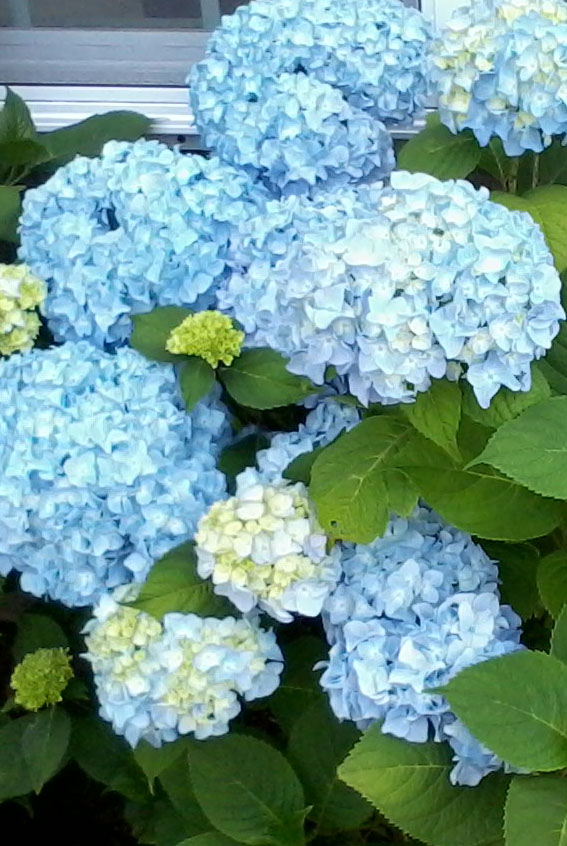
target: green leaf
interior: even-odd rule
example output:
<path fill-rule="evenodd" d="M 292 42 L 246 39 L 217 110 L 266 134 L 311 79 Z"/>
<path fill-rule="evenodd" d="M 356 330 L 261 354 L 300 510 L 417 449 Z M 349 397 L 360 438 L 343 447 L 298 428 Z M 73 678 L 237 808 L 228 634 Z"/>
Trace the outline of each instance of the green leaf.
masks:
<path fill-rule="evenodd" d="M 532 371 L 532 386 L 529 392 L 513 392 L 506 388 L 502 388 L 495 396 L 488 409 L 482 409 L 478 404 L 471 387 L 466 382 L 463 386 L 463 413 L 480 424 L 490 428 L 495 429 L 514 419 L 528 408 L 551 397 L 551 389 L 544 375 L 538 368 L 534 367 Z"/>
<path fill-rule="evenodd" d="M 514 163 L 514 159 L 506 155 L 502 142 L 498 137 L 493 137 L 490 141 L 487 147 L 483 148 L 479 165 L 481 169 L 488 173 L 498 180 L 504 188 L 512 174 Z"/>
<path fill-rule="evenodd" d="M 538 210 L 531 206 L 530 202 L 524 197 L 505 192 L 493 191 L 491 194 L 491 200 L 500 204 L 511 210 L 515 210 L 524 211 L 530 213 L 538 225 L 542 225 Z"/>
<path fill-rule="evenodd" d="M 465 787 L 453 787 L 448 778 L 453 765 L 452 754 L 447 745 L 434 743 L 414 744 L 381 733 L 380 725 L 376 725 L 367 731 L 339 769 L 339 775 L 348 785 L 357 790 L 394 824 L 412 836 L 433 846 L 479 846 L 491 841 L 498 841 L 501 836 L 503 806 L 508 779 L 500 774 L 486 777 L 475 790 Z"/>
<path fill-rule="evenodd" d="M 360 733 L 351 722 L 339 723 L 324 701 L 311 706 L 294 724 L 289 741 L 288 756 L 303 784 L 307 803 L 313 806 L 309 816 L 317 825 L 317 831 L 328 832 L 359 828 L 373 812 L 372 808 L 361 796 L 338 779 L 337 768 L 360 737 Z"/>
<path fill-rule="evenodd" d="M 196 569 L 196 561 L 193 544 L 189 541 L 175 548 L 154 564 L 133 606 L 161 620 L 165 614 L 172 612 L 188 614 L 193 613 L 203 616 L 224 616 L 231 609 L 226 600 L 214 594 L 212 581 L 199 578 Z"/>
<path fill-rule="evenodd" d="M 201 830 L 195 830 L 184 815 L 174 808 L 169 800 L 162 795 L 152 801 L 144 803 L 128 803 L 125 810 L 126 820 L 130 826 L 136 843 L 151 844 L 155 846 L 175 846 L 196 834 L 200 834 Z M 210 824 L 203 816 L 204 824 L 202 831 L 210 831 Z"/>
<path fill-rule="evenodd" d="M 349 432 L 342 435 L 316 458 L 312 468 L 310 494 L 316 506 L 320 522 L 330 536 L 344 540 L 360 543 L 369 543 L 384 532 L 389 518 L 391 506 L 388 497 L 387 478 L 384 471 L 391 468 L 395 455 L 408 442 L 408 435 L 412 430 L 402 422 L 390 417 L 369 417 Z"/>
<path fill-rule="evenodd" d="M 264 742 L 248 736 L 234 734 L 193 744 L 189 756 L 191 778 L 196 797 L 213 826 L 227 836 L 251 846 L 303 846 L 304 797 L 300 782 L 286 759 L 276 750 Z"/>
<path fill-rule="evenodd" d="M 398 169 L 429 174 L 443 180 L 449 179 L 464 178 L 474 171 L 480 162 L 482 151 L 472 132 L 465 131 L 455 135 L 439 121 L 438 115 L 434 115 L 423 130 L 403 146 L 398 156 Z"/>
<path fill-rule="evenodd" d="M 551 642 L 551 654 L 556 658 L 567 665 L 567 607 L 564 606 L 559 615 L 552 633 Z"/>
<path fill-rule="evenodd" d="M 461 392 L 459 384 L 445 379 L 433 381 L 429 390 L 419 394 L 415 402 L 411 404 L 401 406 L 402 411 L 412 424 L 422 435 L 431 440 L 454 457 L 459 457 L 457 438 L 461 417 Z"/>
<path fill-rule="evenodd" d="M 283 731 L 289 734 L 298 719 L 315 704 L 324 703 L 326 698 L 320 685 L 314 667 L 318 662 L 328 658 L 328 652 L 321 638 L 307 635 L 283 645 L 284 661 L 284 670 L 279 687 L 267 702 Z"/>
<path fill-rule="evenodd" d="M 484 662 L 466 669 L 453 678 L 441 691 L 448 700 L 452 709 L 478 740 L 511 765 L 533 771 L 550 771 L 567 767 L 567 666 L 552 656 L 537 652 L 522 651 Z"/>
<path fill-rule="evenodd" d="M 393 468 L 391 469 L 386 468 L 384 472 L 384 478 L 388 494 L 388 502 L 391 511 L 400 516 L 405 517 L 409 517 L 413 512 L 418 502 L 419 496 L 418 490 L 411 478 L 405 471 Z"/>
<path fill-rule="evenodd" d="M 175 741 L 167 743 L 158 748 L 152 746 L 143 739 L 133 751 L 133 756 L 136 762 L 146 776 L 151 790 L 152 789 L 156 778 L 175 763 L 182 756 L 186 757 L 187 749 L 187 742 L 186 738 L 180 738 Z"/>
<path fill-rule="evenodd" d="M 35 715 L 30 714 L 8 722 L 0 727 L 0 802 L 29 793 L 33 788 L 31 778 L 22 751 L 22 739 L 25 732 L 35 719 Z"/>
<path fill-rule="evenodd" d="M 256 456 L 259 451 L 266 449 L 269 445 L 269 440 L 263 435 L 259 433 L 255 433 L 246 437 L 227 447 L 222 451 L 218 461 L 218 469 L 227 476 L 229 493 L 233 493 L 235 489 L 235 480 L 237 476 L 247 468 L 256 466 Z"/>
<path fill-rule="evenodd" d="M 146 778 L 134 760 L 132 751 L 124 740 L 116 735 L 109 726 L 104 723 L 97 717 L 81 717 L 73 717 L 70 750 L 71 755 L 85 772 L 96 781 L 102 782 L 110 789 L 120 793 L 135 802 L 146 802 L 150 797 Z"/>
<path fill-rule="evenodd" d="M 6 241 L 17 244 L 18 238 L 17 228 L 21 211 L 21 186 L 8 186 L 0 185 L 0 241 Z"/>
<path fill-rule="evenodd" d="M 16 663 L 20 662 L 26 654 L 33 652 L 41 648 L 69 647 L 67 637 L 59 625 L 50 617 L 40 614 L 28 613 L 19 617 L 17 632 L 12 649 L 13 658 Z"/>
<path fill-rule="evenodd" d="M 324 447 L 319 447 L 314 450 L 300 454 L 287 466 L 283 474 L 284 478 L 294 482 L 302 482 L 309 486 L 311 479 L 311 473 L 313 465 L 318 456 L 322 453 Z"/>
<path fill-rule="evenodd" d="M 462 460 L 458 465 L 460 468 L 465 463 L 476 457 L 485 447 L 492 433 L 492 430 L 476 422 L 466 415 L 463 415 L 458 435 L 458 445 Z M 448 464 L 445 458 L 443 464 Z"/>
<path fill-rule="evenodd" d="M 542 184 L 554 184 L 567 185 L 567 148 L 563 146 L 561 138 L 556 138 L 551 145 L 543 153 L 539 155 L 539 182 Z"/>
<path fill-rule="evenodd" d="M 187 358 L 181 369 L 179 376 L 181 390 L 185 403 L 188 412 L 193 410 L 197 403 L 209 394 L 215 383 L 215 372 L 207 362 L 200 358 L 191 356 Z"/>
<path fill-rule="evenodd" d="M 540 558 L 538 550 L 530 544 L 501 544 L 488 542 L 481 544 L 489 556 L 497 561 L 501 581 L 500 592 L 503 603 L 510 605 L 525 621 L 533 616 L 541 606 L 537 583 L 537 575 Z"/>
<path fill-rule="evenodd" d="M 6 87 L 6 95 L 3 108 L 0 112 L 0 143 L 12 142 L 27 139 L 34 139 L 36 136 L 36 130 L 29 109 L 24 101 L 8 87 Z"/>
<path fill-rule="evenodd" d="M 184 319 L 193 313 L 189 309 L 175 306 L 156 307 L 153 311 L 143 314 L 132 315 L 133 329 L 130 345 L 151 360 L 162 362 L 179 363 L 187 361 L 187 357 L 169 353 L 166 349 L 166 343 L 172 331 L 182 323 Z"/>
<path fill-rule="evenodd" d="M 527 212 L 540 227 L 546 239 L 549 248 L 553 255 L 557 269 L 562 273 L 567 267 L 567 223 L 565 223 L 565 205 L 567 201 L 567 187 L 555 185 L 541 187 L 529 192 L 522 197 L 501 192 L 492 192 L 491 199 L 511 209 Z"/>
<path fill-rule="evenodd" d="M 263 410 L 294 404 L 320 391 L 309 379 L 292 374 L 287 369 L 287 360 L 276 351 L 266 348 L 245 350 L 229 367 L 219 366 L 219 377 L 234 400 L 245 407 Z"/>
<path fill-rule="evenodd" d="M 538 494 L 567 500 L 567 425 L 567 397 L 554 397 L 527 409 L 519 416 L 501 427 L 494 433 L 483 452 L 470 464 L 488 464 L 494 467 L 521 485 Z"/>
<path fill-rule="evenodd" d="M 32 139 L 23 139 L 15 141 L 9 141 L 0 143 L 0 164 L 3 168 L 20 167 L 24 167 L 30 169 L 39 164 L 50 160 L 51 156 L 49 152 L 43 145 Z"/>
<path fill-rule="evenodd" d="M 185 819 L 185 836 L 192 836 L 210 831 L 211 825 L 205 816 L 194 794 L 193 788 L 190 777 L 188 758 L 186 754 L 177 760 L 159 775 L 159 783 L 165 791 L 172 806 Z"/>
<path fill-rule="evenodd" d="M 138 113 L 129 111 L 112 111 L 104 114 L 92 116 L 83 121 L 64 128 L 45 133 L 40 136 L 42 142 L 57 161 L 57 167 L 65 164 L 78 155 L 94 157 L 99 155 L 105 143 L 110 140 L 129 141 L 134 141 L 148 133 L 152 122 L 146 117 Z"/>
<path fill-rule="evenodd" d="M 440 464 L 436 466 L 416 465 L 407 469 L 417 486 L 423 499 L 449 523 L 462 530 L 486 539 L 508 541 L 523 541 L 549 534 L 562 520 L 562 505 L 554 500 L 541 498 L 511 480 L 497 474 L 489 468 L 460 469 Z"/>
<path fill-rule="evenodd" d="M 541 372 L 549 383 L 550 387 L 555 394 L 563 395 L 567 395 L 567 323 L 561 323 L 560 331 L 553 342 L 551 349 L 547 352 L 546 357 L 539 360 L 536 366 Z"/>
<path fill-rule="evenodd" d="M 236 841 L 226 837 L 218 832 L 208 832 L 185 840 L 178 844 L 178 846 L 236 846 Z"/>
<path fill-rule="evenodd" d="M 567 550 L 558 550 L 542 558 L 538 569 L 537 582 L 540 596 L 546 608 L 553 617 L 557 619 L 564 605 L 567 601 Z"/>
<path fill-rule="evenodd" d="M 507 846 L 567 846 L 567 780 L 554 776 L 516 776 L 512 781 L 508 794 L 505 812 L 505 830 Z"/>
<path fill-rule="evenodd" d="M 56 772 L 59 767 L 68 748 L 71 729 L 71 723 L 69 717 L 64 709 L 59 707 L 53 707 L 38 712 L 22 734 L 21 745 L 22 751 L 30 776 L 31 783 L 35 792 L 39 793 L 43 786 Z"/>
<path fill-rule="evenodd" d="M 550 185 L 541 187 L 528 192 L 525 197 L 529 204 L 529 210 L 535 220 L 534 209 L 537 213 L 541 227 L 554 258 L 556 266 L 561 274 L 567 267 L 567 223 L 565 212 L 567 201 L 567 187 L 559 185 Z"/>

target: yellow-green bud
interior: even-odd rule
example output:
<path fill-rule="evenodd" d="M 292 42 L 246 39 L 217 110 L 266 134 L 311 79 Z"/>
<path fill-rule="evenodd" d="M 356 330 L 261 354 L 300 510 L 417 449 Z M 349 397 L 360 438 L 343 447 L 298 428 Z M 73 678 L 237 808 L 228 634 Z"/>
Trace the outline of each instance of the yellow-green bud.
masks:
<path fill-rule="evenodd" d="M 31 348 L 40 330 L 40 320 L 34 309 L 44 301 L 47 292 L 45 284 L 41 280 L 34 276 L 26 265 L 6 265 L 0 264 L 0 354 L 7 355 Z"/>
<path fill-rule="evenodd" d="M 171 332 L 166 344 L 166 349 L 172 353 L 198 356 L 205 360 L 211 367 L 217 368 L 220 362 L 228 366 L 232 363 L 233 359 L 240 355 L 244 338 L 244 333 L 235 328 L 231 319 L 227 316 L 217 311 L 204 311 L 189 316 Z"/>
<path fill-rule="evenodd" d="M 23 660 L 17 665 L 12 675 L 10 685 L 14 692 L 15 703 L 30 711 L 37 711 L 45 706 L 54 704 L 62 700 L 62 694 L 73 675 L 67 650 L 62 648 L 56 648 L 48 649 L 42 648 L 25 656 Z"/>

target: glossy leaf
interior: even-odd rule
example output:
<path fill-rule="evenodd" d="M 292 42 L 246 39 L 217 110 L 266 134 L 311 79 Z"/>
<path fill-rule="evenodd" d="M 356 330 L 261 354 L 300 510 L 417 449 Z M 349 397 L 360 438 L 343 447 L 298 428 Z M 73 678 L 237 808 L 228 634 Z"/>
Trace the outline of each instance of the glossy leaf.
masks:
<path fill-rule="evenodd" d="M 418 395 L 415 402 L 401 407 L 405 415 L 411 423 L 422 435 L 431 440 L 451 455 L 458 457 L 457 435 L 461 418 L 461 390 L 458 382 L 451 382 L 446 379 L 433 380 L 429 390 Z"/>
<path fill-rule="evenodd" d="M 567 601 L 567 550 L 557 550 L 543 558 L 538 569 L 537 581 L 539 593 L 546 608 L 554 618 L 558 617 L 564 605 Z"/>
<path fill-rule="evenodd" d="M 528 408 L 550 398 L 551 394 L 551 389 L 546 379 L 540 370 L 534 367 L 532 371 L 532 386 L 530 391 L 524 392 L 520 391 L 514 392 L 506 388 L 501 388 L 492 401 L 488 409 L 483 409 L 479 406 L 472 389 L 466 382 L 463 386 L 463 412 L 481 425 L 495 429 L 514 419 Z"/>
<path fill-rule="evenodd" d="M 303 783 L 307 803 L 313 806 L 309 816 L 317 825 L 317 830 L 325 832 L 346 830 L 359 828 L 374 811 L 367 801 L 338 778 L 337 768 L 360 737 L 360 733 L 352 723 L 338 721 L 324 701 L 313 705 L 300 716 L 293 726 L 289 742 L 288 753 L 291 762 Z"/>
<path fill-rule="evenodd" d="M 215 372 L 208 363 L 198 357 L 190 356 L 184 363 L 180 371 L 179 378 L 181 391 L 184 399 L 186 408 L 188 412 L 192 411 L 199 401 L 208 395 L 212 389 L 215 383 Z"/>
<path fill-rule="evenodd" d="M 196 569 L 196 561 L 193 544 L 189 542 L 179 546 L 172 550 L 154 564 L 133 606 L 161 620 L 165 614 L 172 612 L 181 613 L 194 613 L 203 616 L 224 616 L 232 611 L 228 601 L 214 594 L 212 581 L 199 578 Z"/>
<path fill-rule="evenodd" d="M 286 366 L 287 362 L 278 352 L 266 348 L 245 350 L 229 367 L 219 366 L 219 376 L 232 398 L 242 406 L 263 410 L 294 404 L 320 391 L 309 379 L 290 373 Z"/>
<path fill-rule="evenodd" d="M 516 776 L 512 781 L 507 799 L 505 813 L 505 824 L 506 846 L 561 846 L 567 846 L 567 779 L 554 776 Z"/>
<path fill-rule="evenodd" d="M 453 787 L 448 778 L 453 765 L 450 749 L 444 744 L 431 743 L 417 744 L 382 734 L 380 726 L 376 725 L 368 730 L 339 768 L 339 776 L 350 786 L 357 790 L 393 823 L 405 832 L 431 846 L 480 846 L 499 839 L 501 835 L 503 808 L 508 779 L 500 775 L 486 777 L 477 788 Z"/>
<path fill-rule="evenodd" d="M 172 331 L 182 323 L 184 319 L 192 313 L 189 309 L 175 306 L 156 307 L 153 311 L 143 314 L 132 315 L 133 330 L 130 342 L 131 346 L 148 358 L 155 361 L 163 362 L 180 363 L 186 361 L 187 357 L 169 353 L 166 349 L 166 343 Z"/>
<path fill-rule="evenodd" d="M 69 745 L 71 726 L 70 718 L 63 708 L 56 706 L 51 708 L 39 711 L 33 718 L 23 732 L 21 742 L 21 749 L 29 774 L 32 787 L 38 794 L 45 783 L 55 774 L 61 763 Z"/>
<path fill-rule="evenodd" d="M 567 499 L 567 425 L 567 397 L 555 397 L 529 408 L 518 417 L 498 429 L 492 436 L 485 449 L 472 464 L 489 464 L 519 484 L 540 495 L 560 499 Z"/>
<path fill-rule="evenodd" d="M 21 616 L 18 622 L 16 635 L 12 649 L 12 654 L 15 662 L 19 663 L 25 655 L 41 648 L 47 648 L 68 647 L 68 640 L 64 632 L 54 619 L 43 614 L 28 613 Z"/>
<path fill-rule="evenodd" d="M 427 127 L 404 145 L 398 155 L 398 169 L 429 174 L 442 180 L 466 178 L 480 163 L 482 152 L 472 132 L 467 130 L 455 135 L 450 130 L 440 123 L 438 115 L 431 115 Z"/>
<path fill-rule="evenodd" d="M 303 822 L 305 805 L 302 787 L 290 765 L 279 752 L 264 742 L 245 735 L 232 734 L 192 745 L 189 756 L 191 779 L 196 796 L 204 812 L 214 826 L 225 835 L 250 846 L 300 846 L 304 843 Z"/>
<path fill-rule="evenodd" d="M 111 140 L 126 141 L 134 141 L 148 133 L 151 127 L 151 120 L 139 113 L 128 111 L 111 111 L 104 114 L 92 116 L 76 124 L 46 133 L 41 135 L 41 141 L 48 149 L 58 166 L 65 164 L 70 161 L 78 155 L 90 157 L 94 157 L 99 155 L 105 143 Z"/>
<path fill-rule="evenodd" d="M 480 663 L 462 671 L 442 689 L 454 712 L 465 724 L 478 740 L 513 766 L 531 771 L 551 771 L 567 767 L 567 666 L 552 656 L 537 652 L 522 651 Z"/>

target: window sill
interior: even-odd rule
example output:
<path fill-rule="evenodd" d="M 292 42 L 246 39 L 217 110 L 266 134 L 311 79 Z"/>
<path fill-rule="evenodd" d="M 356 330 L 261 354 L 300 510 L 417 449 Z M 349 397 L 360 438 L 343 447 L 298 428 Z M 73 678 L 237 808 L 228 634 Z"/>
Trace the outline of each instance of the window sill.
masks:
<path fill-rule="evenodd" d="M 115 110 L 131 110 L 140 112 L 152 120 L 152 134 L 185 140 L 190 147 L 198 146 L 198 135 L 189 105 L 187 87 L 86 86 L 16 85 L 12 88 L 27 102 L 38 131 L 48 131 L 60 128 L 85 119 L 93 115 Z M 424 121 L 418 121 L 413 124 L 397 129 L 393 132 L 394 137 L 402 138 L 411 136 L 422 128 Z"/>
<path fill-rule="evenodd" d="M 141 112 L 153 121 L 152 132 L 157 135 L 196 137 L 197 133 L 188 102 L 188 92 L 186 87 L 157 87 L 16 85 L 12 88 L 27 102 L 38 131 L 51 131 L 82 120 L 93 115 L 115 110 L 132 110 Z"/>

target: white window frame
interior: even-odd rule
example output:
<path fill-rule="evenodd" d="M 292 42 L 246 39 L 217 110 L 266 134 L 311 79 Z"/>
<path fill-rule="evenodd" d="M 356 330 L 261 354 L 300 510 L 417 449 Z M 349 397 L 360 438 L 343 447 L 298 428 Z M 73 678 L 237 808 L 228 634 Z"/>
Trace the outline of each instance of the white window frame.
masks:
<path fill-rule="evenodd" d="M 9 84 L 27 101 L 39 131 L 46 131 L 64 126 L 92 115 L 119 108 L 141 111 L 153 120 L 153 131 L 160 135 L 183 136 L 194 143 L 197 135 L 189 107 L 185 79 L 191 66 L 204 57 L 209 31 L 199 30 L 37 29 L 0 28 L 0 83 Z M 463 0 L 420 0 L 421 10 L 437 24 L 441 23 Z"/>
<path fill-rule="evenodd" d="M 436 27 L 442 26 L 450 16 L 454 10 L 460 6 L 466 5 L 467 0 L 421 0 L 421 9 L 424 14 L 431 19 Z"/>

